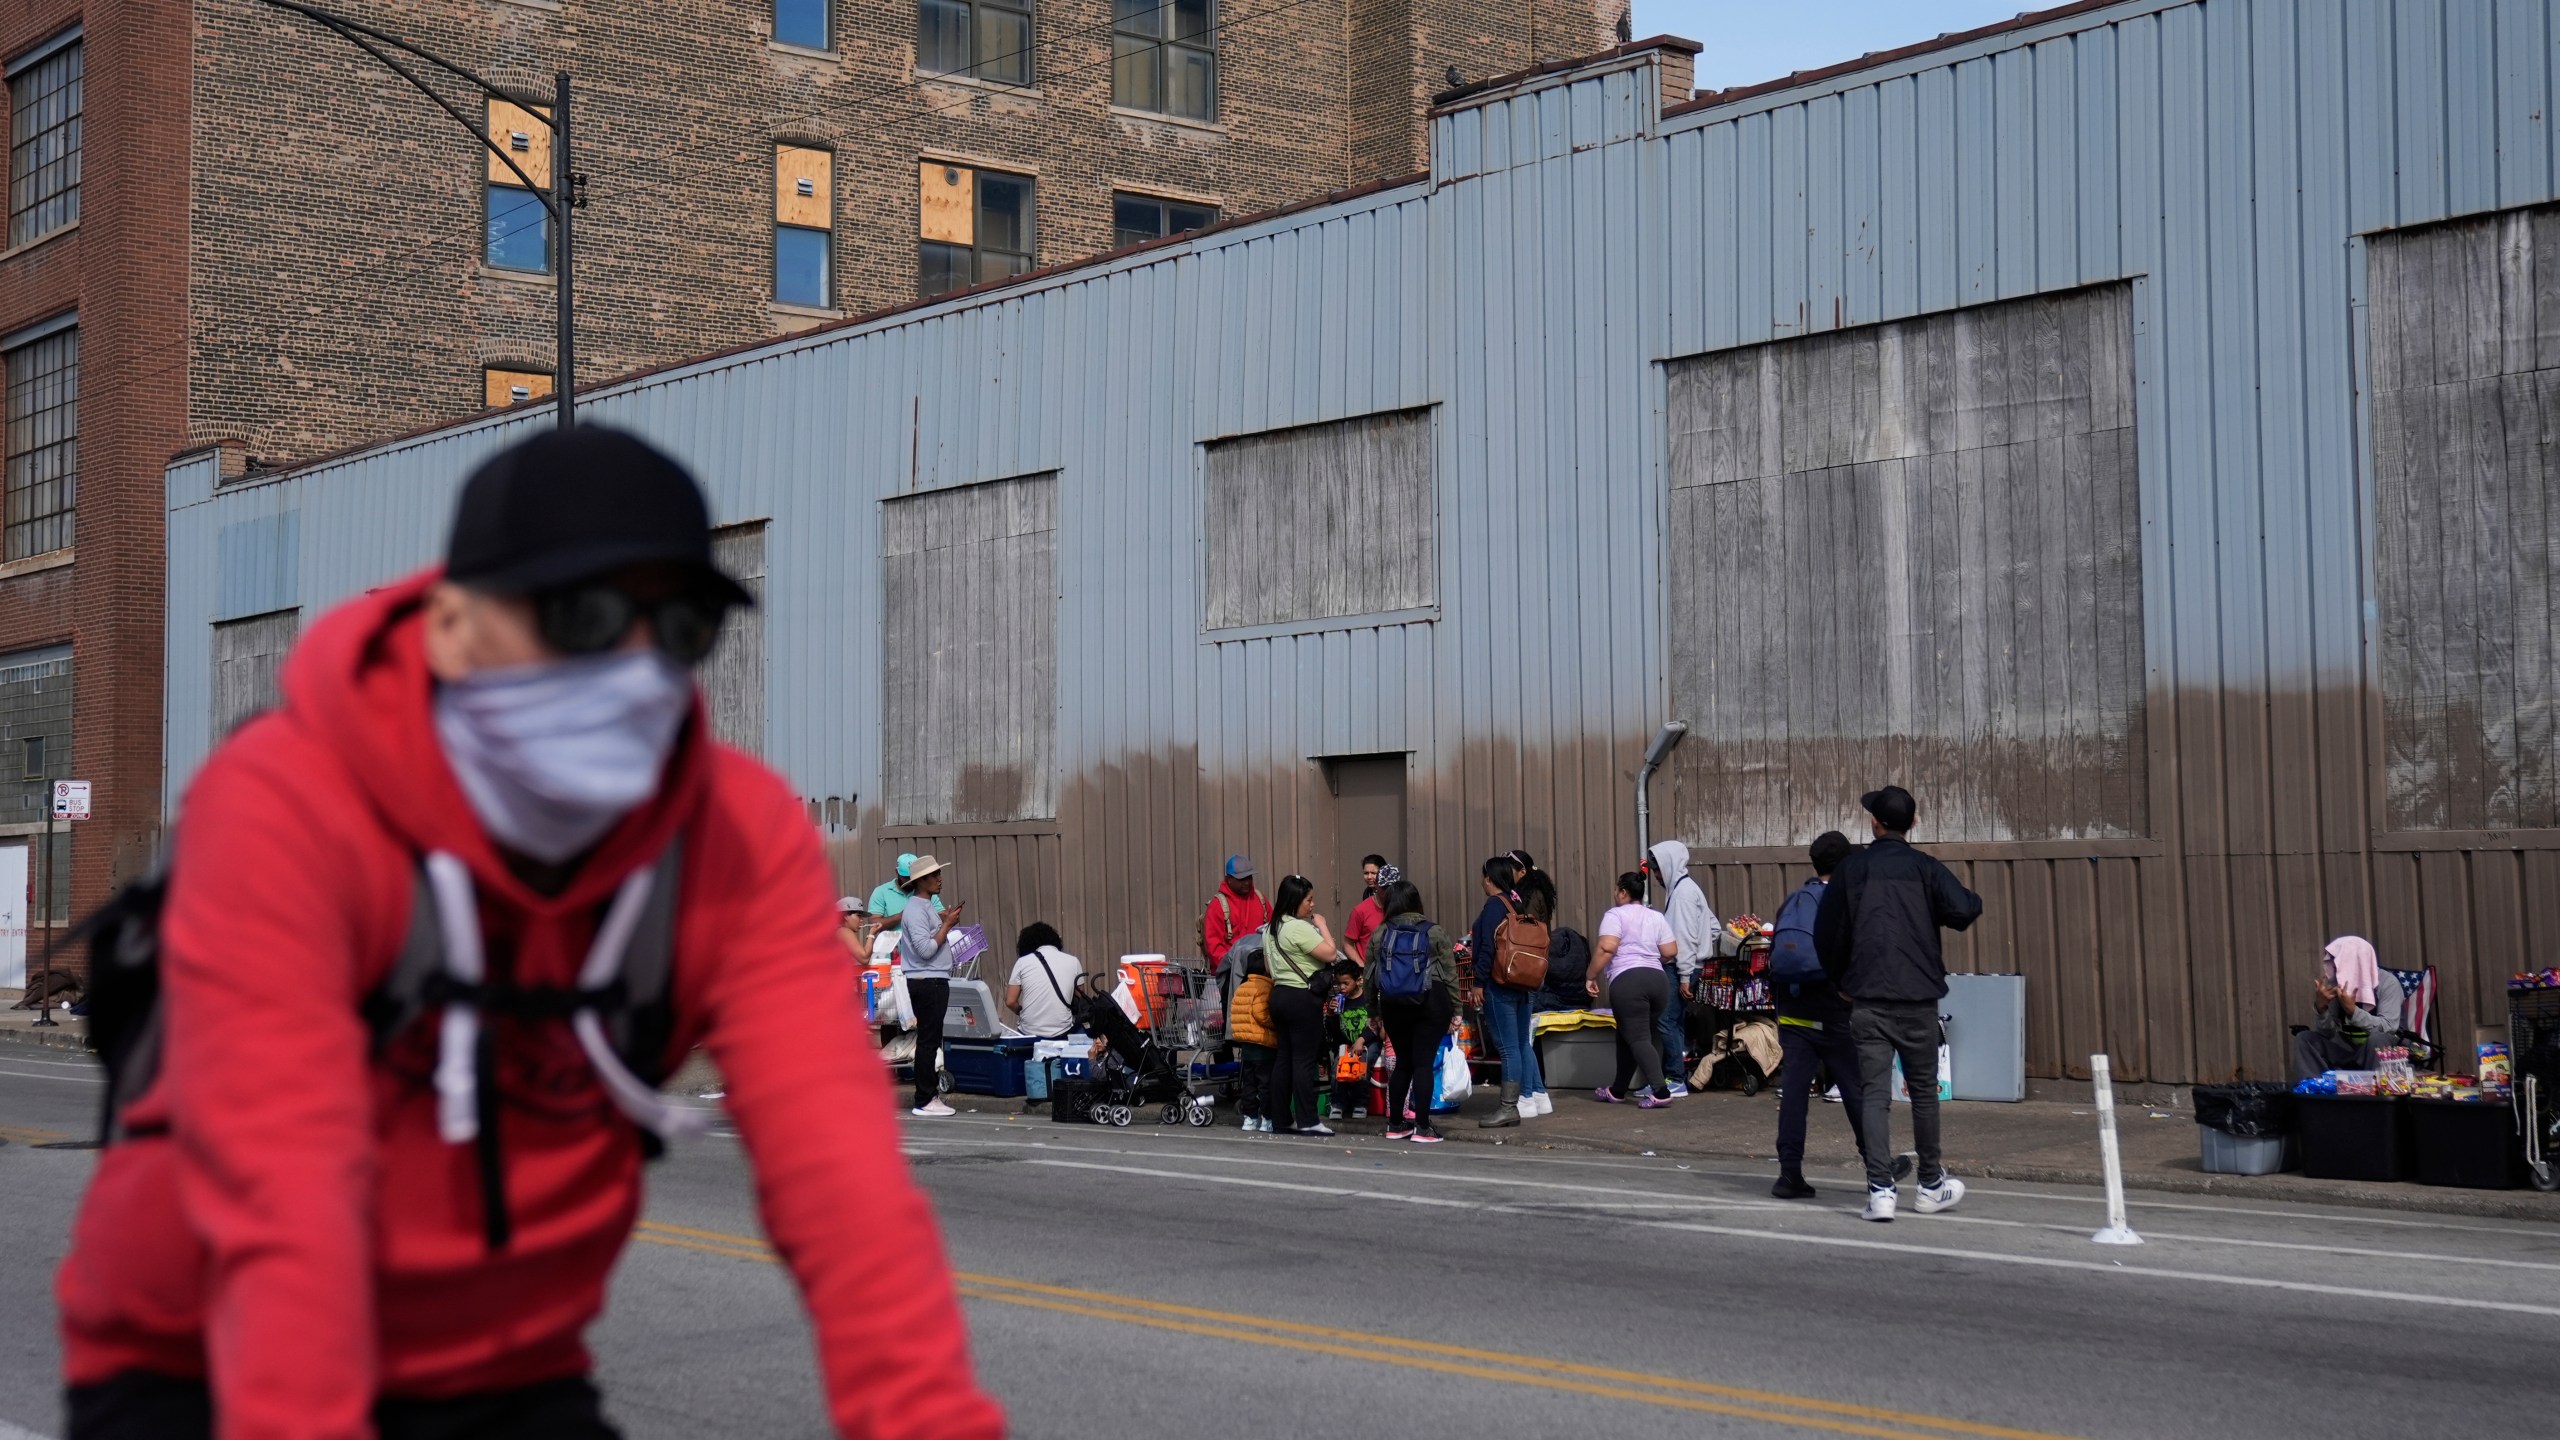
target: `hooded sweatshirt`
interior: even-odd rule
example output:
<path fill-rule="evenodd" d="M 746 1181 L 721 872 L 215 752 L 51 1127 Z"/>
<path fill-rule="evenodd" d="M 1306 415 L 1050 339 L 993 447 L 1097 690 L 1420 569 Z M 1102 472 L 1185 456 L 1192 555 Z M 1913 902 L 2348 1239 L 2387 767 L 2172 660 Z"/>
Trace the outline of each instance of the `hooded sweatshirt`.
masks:
<path fill-rule="evenodd" d="M 1713 956 L 1721 925 L 1701 886 L 1689 871 L 1689 849 L 1683 842 L 1668 840 L 1653 843 L 1649 852 L 1659 876 L 1670 887 L 1665 912 L 1678 945 L 1677 968 L 1682 980 L 1695 980 L 1702 966 Z"/>
<path fill-rule="evenodd" d="M 166 1049 L 158 1082 L 125 1112 L 135 1136 L 102 1152 L 56 1283 L 67 1382 L 80 1385 L 134 1370 L 209 1378 L 224 1440 L 362 1440 L 376 1394 L 430 1398 L 520 1387 L 589 1370 L 582 1336 L 641 1207 L 639 1132 L 613 1108 L 564 1021 L 497 1019 L 503 1176 L 516 1233 L 502 1252 L 486 1250 L 474 1148 L 439 1139 L 431 1073 L 436 1025 L 414 1025 L 376 1062 L 360 1007 L 402 948 L 420 853 L 449 851 L 471 871 L 493 972 L 523 985 L 571 987 L 606 900 L 682 831 L 669 1063 L 706 1044 L 728 1083 L 727 1106 L 756 1169 L 762 1224 L 812 1314 L 828 1407 L 840 1434 L 864 1437 L 997 1437 L 1004 1420 L 973 1381 L 951 1279 L 931 1212 L 904 1165 L 885 1070 L 866 1041 L 853 970 L 842 962 L 828 868 L 803 811 L 776 775 L 707 737 L 698 703 L 655 796 L 615 824 L 556 896 L 523 885 L 480 829 L 435 739 L 419 609 L 431 573 L 379 590 L 320 619 L 286 663 L 283 708 L 242 728 L 193 781 L 178 827 L 161 941 Z"/>

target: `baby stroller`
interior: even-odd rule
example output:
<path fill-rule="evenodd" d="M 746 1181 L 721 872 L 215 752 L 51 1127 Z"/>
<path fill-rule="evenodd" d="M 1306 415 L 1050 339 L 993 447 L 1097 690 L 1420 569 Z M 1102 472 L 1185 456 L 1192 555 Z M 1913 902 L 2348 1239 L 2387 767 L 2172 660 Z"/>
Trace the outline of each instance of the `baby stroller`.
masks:
<path fill-rule="evenodd" d="M 1121 1127 L 1130 1126 L 1138 1112 L 1151 1105 L 1162 1106 L 1157 1123 L 1206 1127 L 1214 1120 L 1214 1097 L 1193 1093 L 1176 1052 L 1133 1024 L 1115 1002 L 1106 997 L 1092 1007 L 1090 1026 L 1107 1042 L 1090 1085 L 1081 1088 L 1068 1103 L 1068 1117 Z"/>

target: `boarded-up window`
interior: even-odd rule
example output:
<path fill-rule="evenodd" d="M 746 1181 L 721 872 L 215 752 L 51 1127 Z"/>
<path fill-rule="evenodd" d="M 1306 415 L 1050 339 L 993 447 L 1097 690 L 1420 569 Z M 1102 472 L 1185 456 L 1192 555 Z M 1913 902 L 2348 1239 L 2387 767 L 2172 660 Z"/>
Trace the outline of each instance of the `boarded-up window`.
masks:
<path fill-rule="evenodd" d="M 2560 208 L 2511 212 L 2372 239 L 2370 277 L 2380 682 L 2384 701 L 2388 825 L 2401 830 L 2560 827 L 2560 631 L 2560 552 Z"/>
<path fill-rule="evenodd" d="M 1295 623 L 1413 609 L 1436 604 L 1435 515 L 1429 411 L 1408 411 L 1290 429 L 1211 444 L 1207 449 L 1205 629 L 1219 629 Z"/>
<path fill-rule="evenodd" d="M 1056 810 L 1055 754 L 1059 599 L 1056 476 L 1045 474 L 894 498 L 883 504 L 884 639 L 883 780 L 887 818 L 891 824 L 954 824 L 1054 818 Z"/>
<path fill-rule="evenodd" d="M 213 734 L 219 741 L 242 722 L 276 706 L 281 701 L 279 679 L 282 663 L 298 635 L 300 610 L 288 609 L 213 624 L 212 711 Z"/>
<path fill-rule="evenodd" d="M 757 607 L 733 607 L 723 624 L 722 634 L 700 673 L 715 735 L 724 742 L 757 755 L 764 749 L 766 714 L 764 619 L 761 606 L 765 592 L 765 522 L 757 521 L 720 528 L 713 533 L 713 560 L 718 567 L 740 583 L 758 601 Z"/>
<path fill-rule="evenodd" d="M 2147 827 L 2141 556 L 2128 287 L 2111 286 L 1709 355 L 1671 367 L 1671 706 L 1693 731 L 1672 762 L 1679 830 L 1705 845 L 1795 845 L 1852 820 L 1864 789 L 1900 782 L 1920 799 L 1925 836 L 1945 841 L 2140 836 Z"/>

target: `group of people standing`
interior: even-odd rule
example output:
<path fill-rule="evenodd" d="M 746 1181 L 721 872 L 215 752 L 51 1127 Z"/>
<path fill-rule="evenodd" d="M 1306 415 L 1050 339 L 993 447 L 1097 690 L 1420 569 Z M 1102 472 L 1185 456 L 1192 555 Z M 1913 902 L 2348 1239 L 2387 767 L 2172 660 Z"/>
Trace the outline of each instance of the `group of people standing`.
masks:
<path fill-rule="evenodd" d="M 1817 838 L 1807 852 L 1814 872 L 1779 910 L 1777 947 L 1802 951 L 1800 963 L 1771 972 L 1781 1050 L 1777 1197 L 1813 1197 L 1802 1168 L 1810 1100 L 1822 1075 L 1836 1087 L 1866 1170 L 1869 1220 L 1894 1218 L 1900 1181 L 1917 1170 L 1920 1214 L 1952 1208 L 1964 1189 L 1942 1166 L 1936 1084 L 1939 1003 L 1947 991 L 1939 931 L 1970 927 L 1982 904 L 1944 865 L 1908 843 L 1918 806 L 1907 790 L 1890 785 L 1861 797 L 1873 835 L 1862 848 L 1835 830 Z M 1313 881 L 1291 874 L 1266 901 L 1247 858 L 1233 855 L 1201 921 L 1202 946 L 1233 994 L 1229 1032 L 1244 1062 L 1243 1128 L 1268 1133 L 1333 1134 L 1317 1111 L 1318 1075 L 1340 1042 L 1326 1028 L 1328 994 L 1355 996 L 1396 1056 L 1384 1116 L 1388 1138 L 1432 1142 L 1432 1057 L 1461 1014 L 1455 945 L 1412 884 L 1380 855 L 1364 859 L 1367 894 L 1337 939 L 1316 907 Z M 1597 1102 L 1659 1108 L 1685 1095 L 1686 1012 L 1723 929 L 1679 841 L 1655 843 L 1639 868 L 1618 875 L 1576 997 L 1499 959 L 1525 933 L 1558 954 L 1579 942 L 1556 928 L 1557 888 L 1531 855 L 1515 848 L 1480 866 L 1481 901 L 1466 941 L 1487 1039 L 1502 1066 L 1501 1099 L 1480 1127 L 1511 1127 L 1554 1111 L 1533 1038 L 1535 1013 L 1579 1000 L 1611 1011 L 1619 1052 L 1614 1080 L 1592 1092 Z M 1889 1138 L 1895 1066 L 1907 1077 L 1915 1153 L 1897 1156 Z M 1665 892 L 1661 909 L 1648 902 L 1656 884 Z"/>

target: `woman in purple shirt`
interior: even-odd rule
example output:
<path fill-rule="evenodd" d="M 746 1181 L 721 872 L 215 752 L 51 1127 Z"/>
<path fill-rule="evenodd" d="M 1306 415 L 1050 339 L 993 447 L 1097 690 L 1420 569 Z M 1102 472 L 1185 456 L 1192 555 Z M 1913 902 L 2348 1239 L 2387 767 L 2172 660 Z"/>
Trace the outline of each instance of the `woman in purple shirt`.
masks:
<path fill-rule="evenodd" d="M 1591 976 L 1585 986 L 1594 997 L 1603 997 L 1614 1017 L 1619 1064 L 1615 1083 L 1595 1090 L 1594 1097 L 1607 1104 L 1625 1101 L 1630 1083 L 1640 1075 L 1645 1085 L 1636 1102 L 1644 1109 L 1670 1104 L 1656 1024 L 1670 1000 L 1667 964 L 1678 952 L 1677 939 L 1664 916 L 1643 903 L 1647 882 L 1640 872 L 1627 872 L 1616 879 L 1615 905 L 1600 922 Z"/>

